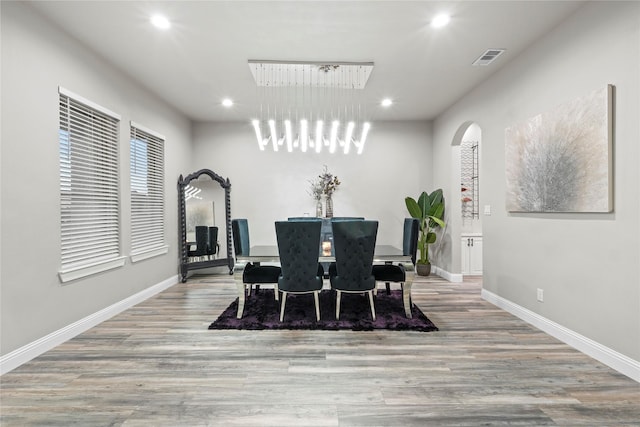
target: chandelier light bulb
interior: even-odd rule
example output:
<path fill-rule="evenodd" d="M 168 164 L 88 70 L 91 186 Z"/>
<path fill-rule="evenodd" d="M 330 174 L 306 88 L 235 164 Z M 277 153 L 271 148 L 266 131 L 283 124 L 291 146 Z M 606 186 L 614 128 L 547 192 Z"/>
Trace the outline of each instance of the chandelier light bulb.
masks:
<path fill-rule="evenodd" d="M 263 142 L 261 132 L 259 120 L 255 119 L 253 120 L 252 121 L 252 125 L 253 125 L 257 140 L 258 140 L 260 150 L 264 152 L 265 145 Z"/>
<path fill-rule="evenodd" d="M 315 143 L 315 145 L 316 153 L 320 153 L 323 143 L 323 135 L 322 137 L 323 129 L 323 122 L 322 120 L 318 120 L 316 124 Z"/>
<path fill-rule="evenodd" d="M 339 125 L 339 121 L 335 120 L 332 123 L 331 131 L 330 136 L 330 142 L 329 151 L 330 153 L 334 153 L 336 148 L 337 136 Z"/>
<path fill-rule="evenodd" d="M 292 153 L 293 149 L 293 143 L 292 132 L 291 121 L 286 119 L 284 123 L 285 127 L 285 134 L 287 146 L 287 151 Z"/>
<path fill-rule="evenodd" d="M 346 133 L 345 131 L 344 146 L 344 154 L 348 154 L 350 150 L 350 146 L 352 141 L 352 136 L 355 125 L 354 121 L 350 121 L 347 126 Z"/>
<path fill-rule="evenodd" d="M 360 142 L 358 148 L 358 154 L 361 154 L 363 150 L 370 126 L 370 122 L 365 122 L 363 125 L 361 139 L 360 137 Z"/>
<path fill-rule="evenodd" d="M 302 119 L 300 123 L 300 148 L 302 152 L 306 152 L 307 151 L 308 139 L 308 132 L 307 121 L 306 119 Z"/>
<path fill-rule="evenodd" d="M 276 130 L 275 120 L 272 119 L 268 121 L 272 142 L 274 152 L 278 152 L 278 142 Z"/>

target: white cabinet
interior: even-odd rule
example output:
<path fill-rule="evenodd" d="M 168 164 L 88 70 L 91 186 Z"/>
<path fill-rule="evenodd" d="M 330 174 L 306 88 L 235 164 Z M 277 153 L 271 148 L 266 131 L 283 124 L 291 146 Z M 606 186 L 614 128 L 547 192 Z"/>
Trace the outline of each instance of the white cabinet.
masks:
<path fill-rule="evenodd" d="M 462 265 L 461 271 L 463 275 L 482 275 L 482 235 L 473 235 L 463 235 L 461 242 Z"/>

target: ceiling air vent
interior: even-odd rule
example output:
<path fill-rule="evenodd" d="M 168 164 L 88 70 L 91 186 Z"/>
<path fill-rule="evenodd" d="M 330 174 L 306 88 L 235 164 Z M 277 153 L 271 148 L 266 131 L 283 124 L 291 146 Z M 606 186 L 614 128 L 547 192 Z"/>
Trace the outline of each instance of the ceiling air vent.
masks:
<path fill-rule="evenodd" d="M 502 54 L 506 49 L 488 49 L 477 59 L 471 65 L 478 66 L 486 66 L 493 62 L 496 58 Z"/>

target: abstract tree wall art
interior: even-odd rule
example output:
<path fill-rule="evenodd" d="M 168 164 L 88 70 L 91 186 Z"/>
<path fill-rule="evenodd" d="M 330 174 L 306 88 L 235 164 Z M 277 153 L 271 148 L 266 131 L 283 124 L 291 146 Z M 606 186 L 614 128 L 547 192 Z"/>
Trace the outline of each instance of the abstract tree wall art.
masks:
<path fill-rule="evenodd" d="M 506 208 L 510 212 L 611 212 L 613 208 L 612 165 L 612 148 L 613 144 L 612 119 L 613 85 L 608 86 L 506 129 L 505 137 L 506 182 L 507 186 Z"/>

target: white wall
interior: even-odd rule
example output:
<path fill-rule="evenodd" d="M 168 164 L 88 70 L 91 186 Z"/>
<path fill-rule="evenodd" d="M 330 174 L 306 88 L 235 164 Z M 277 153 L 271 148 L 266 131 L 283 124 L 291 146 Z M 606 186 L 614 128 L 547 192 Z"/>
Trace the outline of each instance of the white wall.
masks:
<path fill-rule="evenodd" d="M 2 55 L 1 206 L 1 351 L 3 355 L 96 312 L 177 274 L 177 201 L 176 184 L 179 173 L 186 169 L 190 159 L 190 122 L 83 46 L 42 19 L 26 4 L 18 2 L 2 2 L 1 31 Z M 58 276 L 60 265 L 60 231 L 58 129 L 59 122 L 58 86 L 62 86 L 121 115 L 120 138 L 122 212 L 122 253 L 127 256 L 130 251 L 130 222 L 128 141 L 129 121 L 132 120 L 165 135 L 166 183 L 166 237 L 169 248 L 168 254 L 133 264 L 128 258 L 124 267 L 61 285 Z"/>
<path fill-rule="evenodd" d="M 482 205 L 491 204 L 492 216 L 483 216 L 484 250 L 484 289 L 640 362 L 640 176 L 639 172 L 640 154 L 640 2 L 588 2 L 569 19 L 456 104 L 434 122 L 434 184 L 453 190 L 452 183 L 448 182 L 452 138 L 462 123 L 476 121 L 482 129 Z M 609 214 L 510 214 L 505 211 L 505 173 L 504 134 L 505 128 L 604 86 L 615 84 L 614 212 Z M 544 288 L 544 303 L 536 302 L 536 288 Z"/>
<path fill-rule="evenodd" d="M 322 173 L 324 165 L 342 181 L 333 198 L 335 216 L 360 216 L 379 220 L 378 243 L 401 246 L 403 219 L 408 216 L 404 201 L 405 196 L 417 197 L 422 189 L 431 189 L 431 174 L 432 160 L 430 134 L 430 124 L 425 122 L 375 122 L 372 126 L 364 151 L 360 156 L 353 152 L 348 155 L 310 152 L 260 151 L 250 123 L 198 123 L 194 125 L 194 144 L 193 171 L 207 167 L 231 181 L 231 205 L 232 217 L 249 219 L 252 244 L 275 244 L 274 221 L 284 219 L 290 216 L 315 215 L 315 202 L 308 193 L 310 181 Z"/>

